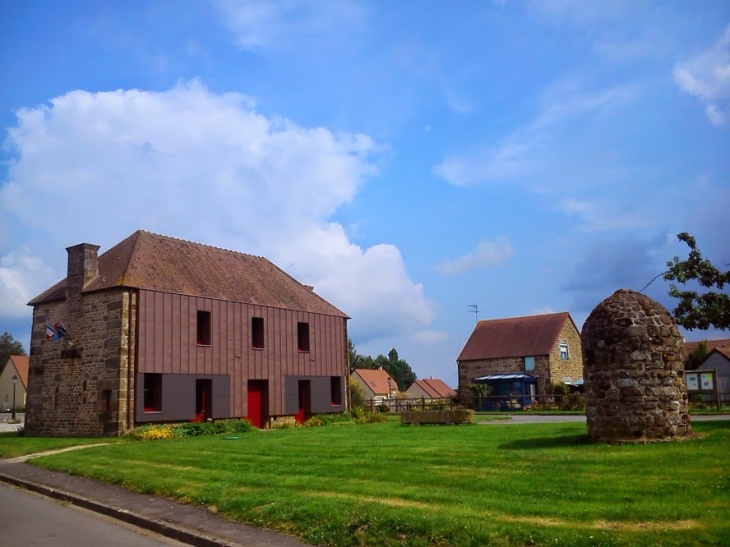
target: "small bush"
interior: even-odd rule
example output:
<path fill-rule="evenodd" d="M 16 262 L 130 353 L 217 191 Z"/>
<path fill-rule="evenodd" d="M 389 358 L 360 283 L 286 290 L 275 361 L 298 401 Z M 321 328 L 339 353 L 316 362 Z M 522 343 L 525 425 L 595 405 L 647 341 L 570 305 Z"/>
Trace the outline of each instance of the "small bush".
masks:
<path fill-rule="evenodd" d="M 301 426 L 298 424 L 293 416 L 285 416 L 287 417 L 282 417 L 275 419 L 272 423 L 272 429 L 289 429 Z"/>
<path fill-rule="evenodd" d="M 134 429 L 129 435 L 138 440 L 156 440 L 174 438 L 192 437 L 203 435 L 211 435 L 227 433 L 240 433 L 253 431 L 254 427 L 246 420 L 229 419 L 216 421 L 182 423 L 176 424 L 154 424 L 141 426 Z"/>
<path fill-rule="evenodd" d="M 169 425 L 161 425 L 157 424 L 155 425 L 146 425 L 134 429 L 131 434 L 136 440 L 155 440 L 170 439 L 174 437 L 173 426 Z"/>
<path fill-rule="evenodd" d="M 306 420 L 303 425 L 305 427 L 320 427 L 324 425 L 323 421 L 318 417 L 315 415 Z"/>
<path fill-rule="evenodd" d="M 380 403 L 376 408 L 378 412 L 382 413 L 386 413 L 390 412 L 390 408 L 387 404 L 383 403 Z"/>

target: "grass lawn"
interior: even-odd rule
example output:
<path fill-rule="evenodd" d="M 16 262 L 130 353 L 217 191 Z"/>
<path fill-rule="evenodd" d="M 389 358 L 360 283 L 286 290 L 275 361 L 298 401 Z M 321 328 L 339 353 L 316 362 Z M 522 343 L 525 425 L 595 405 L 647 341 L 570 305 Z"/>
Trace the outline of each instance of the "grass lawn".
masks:
<path fill-rule="evenodd" d="M 244 433 L 239 440 L 226 440 L 221 436 L 124 443 L 39 458 L 33 464 L 121 484 L 135 491 L 165 495 L 213 508 L 232 519 L 291 533 L 312 544 L 345 546 L 376 545 L 440 546 L 535 545 L 730 545 L 730 422 L 703 422 L 692 426 L 705 437 L 694 441 L 627 446 L 589 444 L 584 423 L 405 427 L 389 421 L 375 424 Z"/>
<path fill-rule="evenodd" d="M 85 444 L 94 444 L 110 442 L 114 443 L 128 441 L 128 438 L 75 438 L 53 437 L 19 437 L 16 432 L 2 432 L 0 435 L 0 458 L 13 458 L 50 450 L 60 449 Z"/>

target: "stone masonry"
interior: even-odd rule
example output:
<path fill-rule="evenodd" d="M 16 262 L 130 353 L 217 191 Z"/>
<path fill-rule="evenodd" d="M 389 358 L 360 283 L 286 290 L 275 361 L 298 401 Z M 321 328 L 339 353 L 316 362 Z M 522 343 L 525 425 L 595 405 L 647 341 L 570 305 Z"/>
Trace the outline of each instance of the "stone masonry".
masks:
<path fill-rule="evenodd" d="M 681 438 L 691 434 L 687 394 L 684 378 L 684 367 L 680 352 L 681 340 L 677 327 L 667 311 L 660 304 L 637 292 L 624 289 L 617 291 L 594 309 L 584 324 L 582 332 L 586 413 L 589 438 L 603 442 L 641 442 Z"/>
<path fill-rule="evenodd" d="M 103 436 L 124 434 L 133 424 L 133 401 L 129 401 L 129 394 L 133 349 L 130 345 L 130 321 L 134 318 L 135 293 L 124 288 L 84 294 L 80 290 L 95 277 L 96 246 L 83 244 L 69 248 L 69 271 L 66 299 L 34 306 L 30 354 L 30 361 L 25 430 L 28 436 Z M 58 341 L 45 339 L 45 323 L 52 325 L 61 320 L 67 329 L 67 336 Z"/>

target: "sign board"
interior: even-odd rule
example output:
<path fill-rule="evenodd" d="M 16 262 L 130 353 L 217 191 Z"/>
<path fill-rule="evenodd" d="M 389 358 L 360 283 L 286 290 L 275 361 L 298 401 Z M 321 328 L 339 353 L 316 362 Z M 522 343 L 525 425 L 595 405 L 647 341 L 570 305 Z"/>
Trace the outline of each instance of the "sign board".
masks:
<path fill-rule="evenodd" d="M 700 376 L 701 390 L 713 390 L 713 373 L 701 373 Z"/>
<path fill-rule="evenodd" d="M 695 391 L 699 390 L 698 373 L 686 373 L 686 382 L 688 391 Z"/>

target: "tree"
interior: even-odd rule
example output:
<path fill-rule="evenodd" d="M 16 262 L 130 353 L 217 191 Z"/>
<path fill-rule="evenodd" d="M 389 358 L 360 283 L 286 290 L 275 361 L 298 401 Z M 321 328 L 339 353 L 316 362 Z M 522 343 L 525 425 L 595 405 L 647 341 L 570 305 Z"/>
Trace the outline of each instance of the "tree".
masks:
<path fill-rule="evenodd" d="M 387 372 L 397 384 L 392 388 L 404 391 L 418 378 L 410 366 L 405 360 L 399 358 L 397 350 L 393 347 L 389 352 L 387 357 L 381 354 L 374 358 L 370 356 L 365 356 L 358 354 L 352 341 L 348 337 L 348 351 L 351 369 L 376 369 L 381 368 Z"/>
<path fill-rule="evenodd" d="M 709 353 L 707 345 L 706 340 L 704 341 L 700 341 L 696 347 L 689 353 L 685 359 L 685 370 L 696 370 L 698 367 L 705 359 Z"/>
<path fill-rule="evenodd" d="M 697 282 L 701 287 L 717 289 L 703 294 L 690 290 L 680 290 L 674 283 L 670 284 L 669 296 L 680 300 L 673 312 L 676 323 L 689 330 L 699 329 L 706 330 L 712 327 L 723 330 L 730 329 L 730 296 L 725 292 L 721 292 L 726 284 L 730 284 L 730 271 L 722 272 L 708 260 L 703 258 L 701 253 L 697 248 L 695 238 L 686 232 L 677 234 L 678 239 L 688 245 L 690 250 L 687 260 L 681 260 L 677 257 L 667 263 L 668 271 L 663 274 L 663 278 L 668 281 L 675 281 L 683 285 L 691 281 Z"/>
<path fill-rule="evenodd" d="M 8 332 L 4 332 L 0 337 L 0 373 L 4 369 L 11 355 L 26 355 L 25 351 L 21 343 L 15 340 L 13 336 Z"/>

